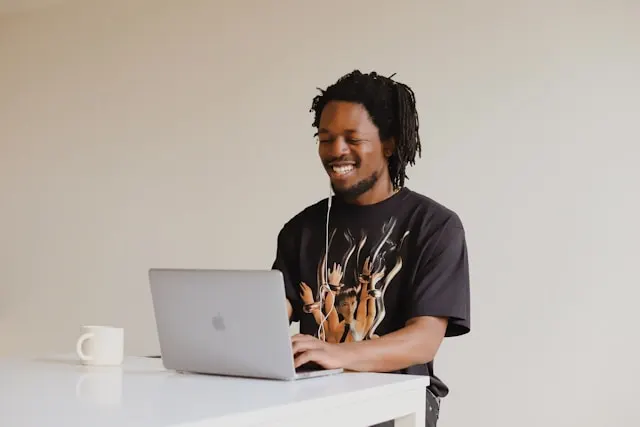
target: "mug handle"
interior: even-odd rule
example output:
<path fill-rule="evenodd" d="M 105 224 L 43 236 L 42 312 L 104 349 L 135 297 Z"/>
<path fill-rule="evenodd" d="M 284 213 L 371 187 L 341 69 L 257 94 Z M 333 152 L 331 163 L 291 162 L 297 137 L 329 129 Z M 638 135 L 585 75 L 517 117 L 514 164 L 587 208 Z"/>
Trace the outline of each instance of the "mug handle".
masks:
<path fill-rule="evenodd" d="M 76 344 L 76 352 L 78 357 L 85 362 L 90 361 L 94 358 L 83 353 L 82 348 L 82 344 L 87 340 L 93 337 L 95 335 L 92 333 L 85 333 L 79 337 Z"/>

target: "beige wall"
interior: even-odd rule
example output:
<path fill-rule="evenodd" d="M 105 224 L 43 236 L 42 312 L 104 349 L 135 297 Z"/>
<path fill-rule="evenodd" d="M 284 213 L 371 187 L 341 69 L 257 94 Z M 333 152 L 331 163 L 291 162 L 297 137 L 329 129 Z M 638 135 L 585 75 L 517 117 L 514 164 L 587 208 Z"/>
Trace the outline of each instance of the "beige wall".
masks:
<path fill-rule="evenodd" d="M 445 343 L 435 367 L 453 391 L 443 406 L 442 426 L 638 425 L 638 414 L 630 409 L 638 376 L 638 249 L 640 210 L 638 199 L 640 120 L 640 3 L 636 1 L 397 1 L 321 1 L 111 1 L 70 2 L 0 16 L 0 355 L 71 350 L 81 323 L 116 324 L 126 327 L 128 354 L 157 353 L 157 343 L 146 274 L 149 266 L 259 268 L 271 266 L 278 229 L 296 211 L 325 195 L 327 183 L 316 157 L 309 107 L 316 90 L 356 67 L 391 74 L 412 86 L 417 93 L 424 144 L 424 158 L 410 172 L 409 186 L 458 210 L 467 228 L 473 280 L 472 335 Z"/>

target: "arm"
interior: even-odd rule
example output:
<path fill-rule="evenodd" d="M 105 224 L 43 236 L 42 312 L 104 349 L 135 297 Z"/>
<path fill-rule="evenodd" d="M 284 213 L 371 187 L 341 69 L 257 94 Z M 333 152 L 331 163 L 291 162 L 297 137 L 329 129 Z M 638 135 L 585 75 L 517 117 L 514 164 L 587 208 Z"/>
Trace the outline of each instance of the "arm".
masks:
<path fill-rule="evenodd" d="M 428 316 L 421 316 L 410 319 L 403 328 L 376 339 L 344 343 L 327 343 L 310 336 L 298 334 L 292 338 L 292 342 L 296 367 L 309 362 L 315 362 L 328 369 L 339 368 L 354 371 L 379 372 L 390 372 L 400 370 L 415 365 L 427 363 L 433 360 L 445 335 L 448 323 L 447 318 L 443 318 Z"/>
<path fill-rule="evenodd" d="M 286 231 L 288 228 L 286 224 L 278 234 L 276 256 L 271 269 L 278 270 L 282 273 L 284 283 L 288 318 L 290 322 L 298 321 L 299 314 L 302 307 L 299 285 L 299 267 L 296 261 L 296 244 L 291 232 Z"/>
<path fill-rule="evenodd" d="M 408 308 L 409 312 L 409 319 L 403 328 L 376 339 L 344 344 L 345 368 L 349 370 L 386 372 L 404 369 L 410 366 L 427 363 L 435 359 L 438 350 L 445 336 L 459 335 L 469 331 L 469 279 L 468 258 L 464 230 L 458 217 L 454 215 L 430 241 L 435 243 L 423 246 L 419 255 L 417 273 L 410 287 Z"/>
<path fill-rule="evenodd" d="M 448 319 L 428 316 L 422 316 L 410 319 L 402 329 L 385 335 L 377 339 L 340 344 L 345 352 L 344 368 L 348 370 L 376 372 L 390 372 L 406 368 L 414 365 L 427 363 L 433 360 L 445 335 Z"/>
<path fill-rule="evenodd" d="M 292 306 L 289 300 L 290 299 L 286 299 L 287 310 L 287 314 L 290 321 L 291 321 L 293 310 Z"/>

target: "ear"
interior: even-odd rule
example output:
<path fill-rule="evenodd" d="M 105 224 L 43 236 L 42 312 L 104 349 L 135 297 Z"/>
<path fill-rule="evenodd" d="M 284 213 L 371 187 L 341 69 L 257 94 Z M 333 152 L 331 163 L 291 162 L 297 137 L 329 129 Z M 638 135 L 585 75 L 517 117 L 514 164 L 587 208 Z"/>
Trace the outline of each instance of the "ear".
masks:
<path fill-rule="evenodd" d="M 392 137 L 387 140 L 386 140 L 382 143 L 383 151 L 383 155 L 388 159 L 392 156 L 395 151 L 396 146 L 396 142 L 394 137 Z"/>

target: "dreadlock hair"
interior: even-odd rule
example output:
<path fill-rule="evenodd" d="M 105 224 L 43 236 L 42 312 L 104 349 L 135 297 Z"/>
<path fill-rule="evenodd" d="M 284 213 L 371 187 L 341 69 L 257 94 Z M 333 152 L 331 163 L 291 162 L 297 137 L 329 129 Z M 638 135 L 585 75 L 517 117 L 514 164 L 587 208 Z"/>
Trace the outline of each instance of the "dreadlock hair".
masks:
<path fill-rule="evenodd" d="M 325 90 L 317 89 L 322 93 L 313 98 L 312 106 L 310 112 L 314 112 L 313 127 L 318 128 L 321 114 L 325 106 L 331 101 L 342 101 L 358 103 L 364 106 L 373 122 L 378 129 L 381 142 L 395 137 L 395 149 L 388 161 L 389 173 L 394 189 L 398 189 L 404 186 L 406 175 L 406 166 L 415 164 L 416 156 L 421 157 L 421 145 L 419 133 L 419 122 L 414 93 L 410 87 L 402 83 L 392 80 L 393 75 L 389 77 L 385 77 L 373 72 L 366 74 L 356 70 L 343 76 Z"/>

